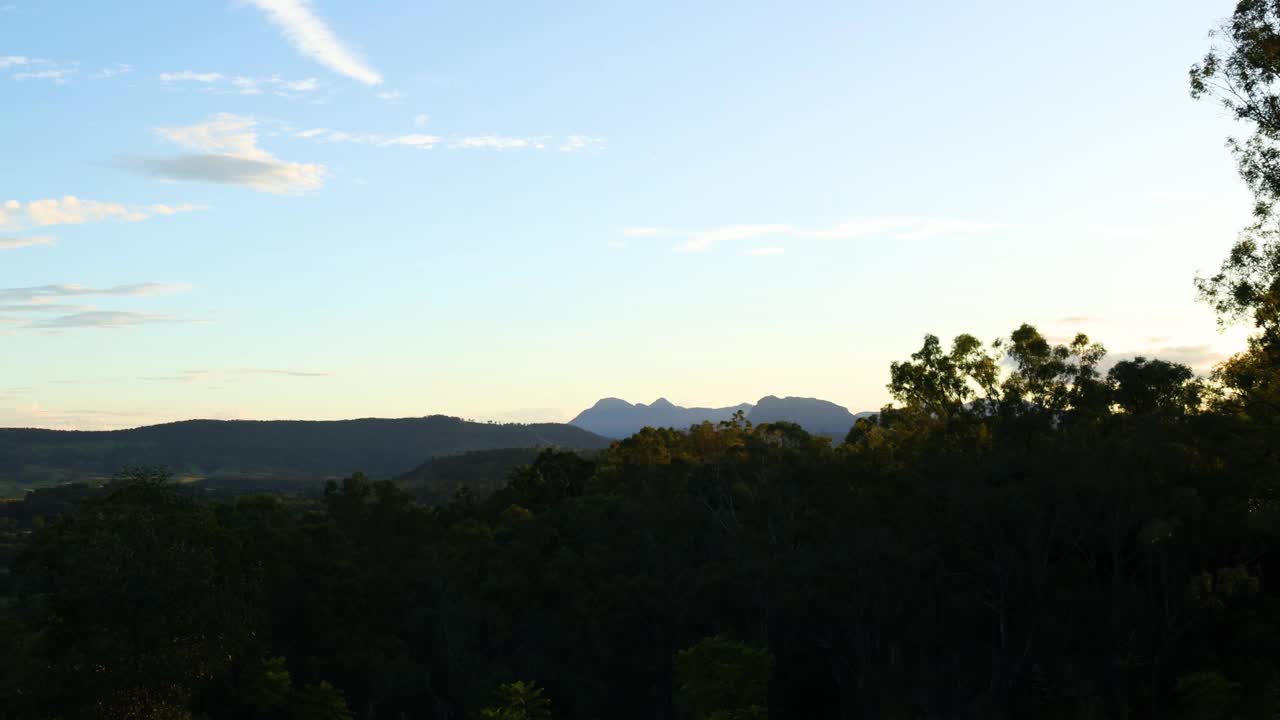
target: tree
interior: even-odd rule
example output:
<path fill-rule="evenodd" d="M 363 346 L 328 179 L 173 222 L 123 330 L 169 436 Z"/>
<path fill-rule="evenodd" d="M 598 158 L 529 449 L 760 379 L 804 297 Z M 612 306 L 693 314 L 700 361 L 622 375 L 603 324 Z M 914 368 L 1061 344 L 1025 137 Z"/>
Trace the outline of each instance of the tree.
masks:
<path fill-rule="evenodd" d="M 480 716 L 484 720 L 549 720 L 551 716 L 549 699 L 544 696 L 544 691 L 533 682 L 516 681 L 498 686 L 496 693 L 496 704 L 488 706 L 481 710 Z"/>
<path fill-rule="evenodd" d="M 722 636 L 704 638 L 696 644 L 675 654 L 674 664 L 677 679 L 676 702 L 693 720 L 764 720 L 767 716 L 769 682 L 774 661 L 770 652 L 730 640 Z"/>

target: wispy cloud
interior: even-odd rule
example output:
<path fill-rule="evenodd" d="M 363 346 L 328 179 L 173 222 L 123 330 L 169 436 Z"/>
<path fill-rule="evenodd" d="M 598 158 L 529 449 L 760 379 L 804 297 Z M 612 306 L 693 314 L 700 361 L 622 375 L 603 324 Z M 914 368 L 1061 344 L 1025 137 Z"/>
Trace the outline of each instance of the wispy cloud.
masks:
<path fill-rule="evenodd" d="M 249 2 L 264 12 L 269 20 L 278 27 L 296 50 L 334 71 L 367 85 L 377 85 L 383 82 L 382 76 L 342 44 L 324 20 L 315 13 L 308 0 L 249 0 Z"/>
<path fill-rule="evenodd" d="M 891 235 L 901 240 L 918 240 L 947 235 L 977 234 L 1002 228 L 1000 224 L 962 220 L 901 217 L 859 219 L 828 228 L 807 228 L 780 223 L 730 225 L 704 230 L 694 231 L 652 226 L 627 227 L 621 231 L 625 237 L 670 237 L 682 239 L 673 249 L 678 252 L 701 252 L 723 242 L 759 239 L 767 237 L 784 237 L 804 239 L 848 239 L 866 236 Z M 784 250 L 779 247 L 772 247 L 768 250 Z"/>
<path fill-rule="evenodd" d="M 0 56 L 0 70 L 9 68 L 15 66 L 25 66 L 34 62 L 40 61 L 24 56 L 10 56 Z"/>
<path fill-rule="evenodd" d="M 413 123 L 416 128 L 424 128 L 430 123 L 430 115 L 423 113 L 421 113 L 414 116 Z"/>
<path fill-rule="evenodd" d="M 582 135 L 569 135 L 559 147 L 560 151 L 569 152 L 576 152 L 594 149 L 599 149 L 603 147 L 604 141 L 600 138 Z"/>
<path fill-rule="evenodd" d="M 0 250 L 7 250 L 25 248 L 39 246 L 52 246 L 55 242 L 54 238 L 50 236 L 36 236 L 34 237 L 6 238 L 0 237 Z"/>
<path fill-rule="evenodd" d="M 151 282 L 99 287 L 70 284 L 0 288 L 0 312 L 13 314 L 7 318 L 20 330 L 57 331 L 84 328 L 119 328 L 145 324 L 191 322 L 190 320 L 159 313 L 101 309 L 88 305 L 73 304 L 64 301 L 71 298 L 102 297 L 141 297 L 185 290 L 189 286 L 167 283 Z"/>
<path fill-rule="evenodd" d="M 511 136 L 490 134 L 461 136 L 452 138 L 418 132 L 399 134 L 352 132 L 321 127 L 298 130 L 283 124 L 284 130 L 294 138 L 323 143 L 343 143 L 383 147 L 404 146 L 420 149 L 430 149 L 440 145 L 457 150 L 544 150 L 554 145 L 554 139 L 548 136 Z M 430 118 L 423 113 L 414 118 L 414 127 L 421 128 L 426 126 Z M 572 139 L 586 136 L 567 136 L 566 143 L 570 143 Z"/>
<path fill-rule="evenodd" d="M 165 216 L 201 210 L 201 206 L 191 204 L 171 205 L 165 204 L 133 205 L 84 199 L 68 195 L 61 198 L 48 198 L 24 203 L 16 200 L 10 200 L 0 204 L 0 228 L 42 227 L 60 225 L 75 225 L 107 221 L 138 222 L 158 215 Z"/>
<path fill-rule="evenodd" d="M 313 92 L 321 88 L 321 82 L 315 77 L 293 80 L 287 79 L 279 74 L 260 76 L 229 75 L 217 72 L 200 72 L 186 70 L 178 72 L 166 72 L 159 75 L 160 80 L 165 86 L 176 89 L 187 88 L 197 88 L 205 92 L 221 94 L 260 95 L 268 92 L 279 97 L 294 98 L 300 94 Z"/>
<path fill-rule="evenodd" d="M 123 63 L 116 63 L 114 66 L 101 68 L 91 76 L 95 79 L 106 79 L 130 73 L 134 70 L 131 65 Z"/>
<path fill-rule="evenodd" d="M 13 73 L 12 78 L 16 80 L 49 80 L 57 84 L 67 84 L 71 76 L 77 72 L 77 68 L 54 68 L 56 69 L 34 70 Z"/>
<path fill-rule="evenodd" d="M 781 255 L 785 253 L 785 249 L 780 247 L 762 247 L 758 248 L 754 248 L 746 251 L 746 254 L 754 256 L 770 256 Z"/>
<path fill-rule="evenodd" d="M 23 327 L 28 329 L 47 330 L 58 330 L 84 328 L 114 329 L 154 323 L 177 323 L 190 321 L 168 315 L 141 312 L 93 310 L 69 314 L 29 323 Z"/>
<path fill-rule="evenodd" d="M 0 302 L 40 303 L 53 301 L 60 298 L 94 296 L 149 296 L 190 290 L 190 286 L 185 284 L 157 282 L 147 282 L 99 287 L 87 286 L 76 284 L 53 284 L 19 287 L 0 288 Z"/>
<path fill-rule="evenodd" d="M 511 137 L 491 135 L 465 137 L 461 138 L 452 143 L 453 147 L 468 149 L 496 149 L 501 150 L 527 148 L 543 149 L 545 145 L 544 138 Z"/>
<path fill-rule="evenodd" d="M 219 82 L 226 79 L 224 75 L 214 72 L 196 72 L 189 70 L 185 70 L 180 72 L 171 72 L 161 73 L 159 77 L 162 83 L 170 84 L 184 82 L 192 82 L 208 84 Z"/>
<path fill-rule="evenodd" d="M 331 377 L 332 373 L 326 372 L 271 368 L 235 368 L 233 369 L 209 369 L 183 370 L 173 375 L 140 377 L 141 380 L 161 382 L 178 382 L 189 383 L 215 380 L 225 383 L 237 376 L 275 376 L 297 378 L 324 378 Z"/>
<path fill-rule="evenodd" d="M 321 164 L 283 161 L 259 146 L 256 119 L 223 113 L 206 122 L 187 126 L 159 128 L 155 131 L 162 137 L 195 153 L 163 158 L 132 158 L 119 162 L 124 167 L 143 174 L 171 181 L 198 181 L 242 185 L 261 192 L 291 195 L 301 194 L 319 189 L 327 176 L 327 169 Z"/>
<path fill-rule="evenodd" d="M 405 93 L 397 90 L 377 92 L 376 97 L 381 100 L 389 102 L 399 102 L 407 97 Z"/>

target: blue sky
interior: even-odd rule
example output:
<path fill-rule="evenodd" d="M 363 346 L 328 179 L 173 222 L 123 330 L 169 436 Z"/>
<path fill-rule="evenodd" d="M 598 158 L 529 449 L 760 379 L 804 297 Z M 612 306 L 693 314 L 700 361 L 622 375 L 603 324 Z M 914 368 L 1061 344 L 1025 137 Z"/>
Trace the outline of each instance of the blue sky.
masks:
<path fill-rule="evenodd" d="M 1214 268 L 1249 215 L 1249 201 L 1222 142 L 1235 129 L 1220 109 L 1188 99 L 1185 71 L 1207 48 L 1206 33 L 1234 3 L 1202 0 L 1055 3 L 989 2 L 381 2 L 270 0 L 109 3 L 0 0 L 0 425 L 109 428 L 191 417 L 320 419 L 441 413 L 506 420 L 566 419 L 602 396 L 724 406 L 770 394 L 820 396 L 862 411 L 885 403 L 888 362 L 913 352 L 925 332 L 999 337 L 1026 320 L 1056 338 L 1084 330 L 1118 354 L 1153 353 L 1206 368 L 1241 344 L 1240 330 L 1218 333 L 1211 313 L 1195 301 L 1192 277 Z"/>

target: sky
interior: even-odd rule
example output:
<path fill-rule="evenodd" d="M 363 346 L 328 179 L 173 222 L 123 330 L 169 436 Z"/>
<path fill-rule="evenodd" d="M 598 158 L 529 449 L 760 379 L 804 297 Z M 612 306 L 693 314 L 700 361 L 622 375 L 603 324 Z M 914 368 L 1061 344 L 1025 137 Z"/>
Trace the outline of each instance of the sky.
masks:
<path fill-rule="evenodd" d="M 1053 339 L 1085 332 L 1118 355 L 1151 354 L 1205 369 L 1243 345 L 1241 328 L 1220 332 L 1192 283 L 1218 266 L 1251 208 L 1223 141 L 1238 128 L 1219 107 L 1189 99 L 1186 70 L 1209 48 L 1208 31 L 1232 10 L 1232 0 L 1084 0 L 1074 3 L 939 0 L 547 2 L 391 0 L 169 0 L 163 3 L 0 0 L 0 425 L 107 430 L 188 418 L 311 419 L 445 415 L 505 421 L 564 421 L 602 397 L 720 407 L 778 394 L 821 397 L 860 411 L 884 405 L 889 363 L 916 351 L 925 333 L 996 338 L 1029 321 Z"/>

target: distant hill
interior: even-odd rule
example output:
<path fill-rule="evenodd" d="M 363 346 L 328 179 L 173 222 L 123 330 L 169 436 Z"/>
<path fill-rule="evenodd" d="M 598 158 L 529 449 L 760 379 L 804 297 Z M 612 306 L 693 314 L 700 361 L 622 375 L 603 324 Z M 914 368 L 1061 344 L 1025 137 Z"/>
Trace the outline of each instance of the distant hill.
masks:
<path fill-rule="evenodd" d="M 566 424 L 495 424 L 471 422 L 442 415 L 418 418 L 329 421 L 227 421 L 195 420 L 126 430 L 94 432 L 23 429 L 0 429 L 0 495 L 21 491 L 22 487 L 107 478 L 123 466 L 142 464 L 167 464 L 179 479 L 232 478 L 238 479 L 263 478 L 300 481 L 339 477 L 359 470 L 375 478 L 389 478 L 421 464 L 428 458 L 477 450 L 548 447 L 585 450 L 607 447 L 608 439 Z"/>
<path fill-rule="evenodd" d="M 707 421 L 715 423 L 730 419 L 736 411 L 749 412 L 753 405 L 745 403 L 737 406 L 717 408 L 687 408 L 675 405 L 664 398 L 660 398 L 649 405 L 635 404 L 616 398 L 604 398 L 572 419 L 569 424 L 606 437 L 615 438 L 627 437 L 644 427 L 666 427 L 685 428 Z"/>
<path fill-rule="evenodd" d="M 828 401 L 813 398 L 765 396 L 755 405 L 746 418 L 754 424 L 761 424 L 777 422 L 793 422 L 800 425 L 811 433 L 827 435 L 842 439 L 852 427 L 857 418 L 874 414 L 869 412 L 854 414 L 844 407 Z"/>
<path fill-rule="evenodd" d="M 532 464 L 541 451 L 536 448 L 510 448 L 504 449 L 471 451 L 459 454 L 434 457 L 395 479 L 397 484 L 410 492 L 421 501 L 436 504 L 448 503 L 458 489 L 465 488 L 478 498 L 486 496 L 505 486 L 512 471 L 519 466 Z"/>
<path fill-rule="evenodd" d="M 755 424 L 784 421 L 797 423 L 810 432 L 843 438 L 857 418 L 873 413 L 852 413 L 845 408 L 829 401 L 810 398 L 767 396 L 755 404 L 748 403 L 722 408 L 684 408 L 661 398 L 648 405 L 631 403 L 617 398 L 605 398 L 573 419 L 570 424 L 612 439 L 626 437 L 645 427 L 671 427 L 683 429 L 705 421 L 716 423 L 730 419 L 736 411 L 742 411 L 748 420 Z"/>

